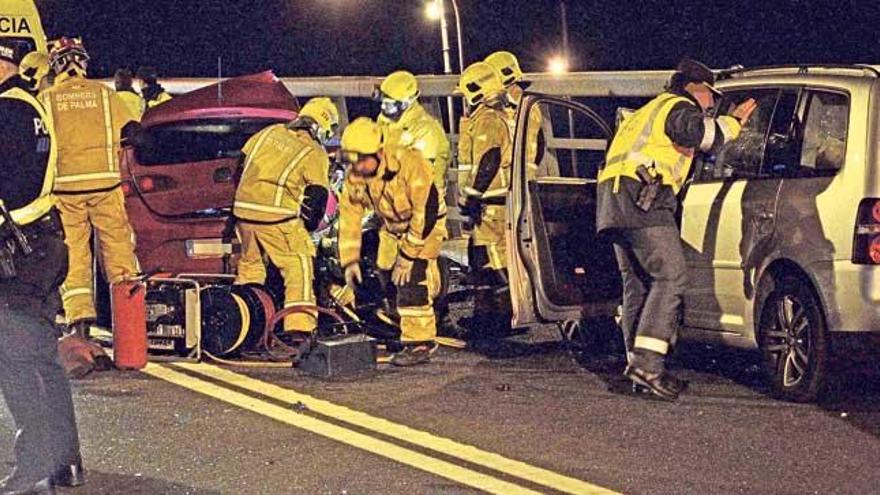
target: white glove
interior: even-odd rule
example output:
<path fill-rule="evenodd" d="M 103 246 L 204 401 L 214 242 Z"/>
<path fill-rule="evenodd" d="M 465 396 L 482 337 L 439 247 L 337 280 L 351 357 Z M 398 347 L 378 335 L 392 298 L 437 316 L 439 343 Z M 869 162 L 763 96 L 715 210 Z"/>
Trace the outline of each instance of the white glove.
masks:
<path fill-rule="evenodd" d="M 347 286 L 353 290 L 362 282 L 362 275 L 360 267 L 358 261 L 349 265 L 345 268 L 344 275 L 345 281 Z"/>

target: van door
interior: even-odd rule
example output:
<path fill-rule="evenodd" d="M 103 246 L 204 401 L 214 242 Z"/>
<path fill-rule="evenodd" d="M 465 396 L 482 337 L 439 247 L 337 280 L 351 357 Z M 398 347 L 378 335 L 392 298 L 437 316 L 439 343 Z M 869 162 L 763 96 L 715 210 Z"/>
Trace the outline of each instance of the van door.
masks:
<path fill-rule="evenodd" d="M 798 98 L 798 88 L 759 88 L 727 91 L 718 108 L 724 109 L 753 97 L 759 105 L 737 139 L 725 145 L 714 154 L 703 155 L 696 161 L 693 182 L 688 186 L 683 204 L 682 233 L 688 269 L 689 281 L 684 298 L 684 326 L 748 335 L 748 303 L 754 296 L 754 271 L 773 243 L 777 201 L 781 180 L 771 169 L 778 163 L 784 163 L 797 145 L 796 129 L 792 124 Z"/>
<path fill-rule="evenodd" d="M 519 326 L 545 321 L 577 320 L 598 315 L 613 315 L 619 303 L 621 285 L 612 246 L 597 240 L 595 231 L 596 179 L 611 132 L 606 123 L 590 108 L 572 101 L 527 93 L 517 114 L 510 198 L 508 202 L 508 222 L 507 239 L 510 285 L 514 311 L 513 325 Z M 530 112 L 541 112 L 541 145 L 533 164 L 527 163 L 527 140 L 530 134 Z"/>

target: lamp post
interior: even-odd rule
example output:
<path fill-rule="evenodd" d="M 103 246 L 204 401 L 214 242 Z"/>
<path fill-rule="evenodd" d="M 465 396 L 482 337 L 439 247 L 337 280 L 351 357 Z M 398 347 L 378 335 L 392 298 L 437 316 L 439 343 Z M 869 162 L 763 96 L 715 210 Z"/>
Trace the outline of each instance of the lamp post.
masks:
<path fill-rule="evenodd" d="M 430 20 L 440 20 L 442 46 L 444 69 L 444 74 L 452 74 L 448 28 L 445 12 L 445 2 L 442 0 L 431 0 L 426 5 L 426 15 Z M 459 74 L 464 67 L 460 17 L 456 0 L 451 0 L 454 15 L 456 23 L 456 32 L 458 44 Z M 450 133 L 454 134 L 456 131 L 456 125 L 454 117 L 454 112 L 453 99 L 451 96 L 447 98 L 447 109 L 449 117 L 449 125 Z"/>

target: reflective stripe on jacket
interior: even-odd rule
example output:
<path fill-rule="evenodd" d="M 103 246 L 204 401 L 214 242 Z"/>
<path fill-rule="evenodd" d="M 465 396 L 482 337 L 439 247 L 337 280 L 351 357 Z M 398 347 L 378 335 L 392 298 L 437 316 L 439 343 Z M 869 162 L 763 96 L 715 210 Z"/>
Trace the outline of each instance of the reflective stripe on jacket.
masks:
<path fill-rule="evenodd" d="M 86 192 L 110 188 L 120 184 L 119 157 L 122 128 L 129 122 L 136 120 L 114 90 L 108 88 L 101 83 L 76 76 L 66 76 L 38 96 L 54 124 L 57 141 L 57 171 L 54 188 L 56 192 Z"/>
<path fill-rule="evenodd" d="M 259 222 L 278 222 L 298 215 L 304 190 L 307 185 L 314 184 L 329 188 L 329 160 L 325 151 L 311 136 L 307 131 L 288 129 L 285 124 L 276 124 L 262 130 L 248 140 L 242 150 L 246 157 L 241 179 L 235 194 L 234 214 L 237 218 Z"/>

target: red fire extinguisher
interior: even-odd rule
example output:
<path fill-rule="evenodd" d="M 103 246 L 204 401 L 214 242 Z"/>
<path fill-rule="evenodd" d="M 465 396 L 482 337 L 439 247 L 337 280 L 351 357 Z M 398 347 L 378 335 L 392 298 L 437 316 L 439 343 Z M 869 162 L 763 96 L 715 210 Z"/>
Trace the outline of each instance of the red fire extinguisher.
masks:
<path fill-rule="evenodd" d="M 118 369 L 143 369 L 147 363 L 146 303 L 145 305 L 146 285 L 141 281 L 124 281 L 111 285 L 111 300 L 114 362 Z"/>

